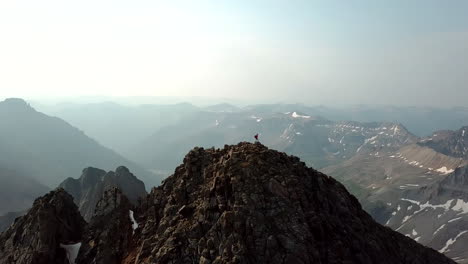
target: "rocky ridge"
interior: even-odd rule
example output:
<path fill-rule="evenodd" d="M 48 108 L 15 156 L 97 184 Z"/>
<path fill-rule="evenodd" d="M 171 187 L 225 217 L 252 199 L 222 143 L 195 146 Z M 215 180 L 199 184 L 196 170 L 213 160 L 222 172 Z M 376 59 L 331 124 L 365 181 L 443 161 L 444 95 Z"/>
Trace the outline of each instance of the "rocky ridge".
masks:
<path fill-rule="evenodd" d="M 174 174 L 165 180 L 161 186 L 154 188 L 137 207 L 133 207 L 120 191 L 113 189 L 107 191 L 97 205 L 94 215 L 82 234 L 82 243 L 76 263 L 155 263 L 362 263 L 435 263 L 455 263 L 442 254 L 420 245 L 413 240 L 378 224 L 362 209 L 358 201 L 337 181 L 308 167 L 296 157 L 271 150 L 259 143 L 253 144 L 244 142 L 219 149 L 195 148 L 185 156 L 183 164 L 177 167 Z M 25 217 L 19 218 L 19 222 L 32 218 L 31 211 Z M 15 232 L 18 225 L 14 224 L 6 233 Z M 56 247 L 56 243 L 52 243 L 50 247 Z M 2 233 L 0 241 L 5 239 Z"/>
<path fill-rule="evenodd" d="M 68 262 L 66 251 L 60 247 L 62 245 L 76 243 L 81 241 L 83 231 L 85 226 L 85 222 L 79 213 L 72 197 L 62 189 L 57 189 L 40 198 L 36 199 L 32 207 L 25 216 L 20 217 L 16 219 L 13 225 L 8 228 L 5 232 L 0 234 L 0 263 L 30 264 L 62 264 Z"/>

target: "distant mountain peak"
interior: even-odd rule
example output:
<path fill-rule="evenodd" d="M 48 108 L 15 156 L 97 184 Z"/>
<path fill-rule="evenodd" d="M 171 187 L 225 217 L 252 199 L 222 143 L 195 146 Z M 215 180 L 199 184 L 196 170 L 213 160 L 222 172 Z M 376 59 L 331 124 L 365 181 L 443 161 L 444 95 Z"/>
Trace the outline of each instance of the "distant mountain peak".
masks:
<path fill-rule="evenodd" d="M 427 137 L 418 142 L 419 145 L 428 147 L 446 155 L 458 158 L 468 159 L 468 126 L 465 126 L 455 131 L 449 130 L 443 130 L 434 132 L 430 137 Z"/>
<path fill-rule="evenodd" d="M 8 98 L 1 102 L 0 101 L 0 106 L 8 107 L 9 109 L 14 110 L 24 109 L 26 110 L 30 110 L 34 109 L 30 106 L 31 105 L 24 100 L 25 99 L 19 98 Z"/>
<path fill-rule="evenodd" d="M 130 173 L 130 171 L 127 167 L 123 166 L 120 166 L 115 170 L 116 174 L 126 174 Z"/>
<path fill-rule="evenodd" d="M 2 102 L 5 103 L 10 104 L 25 105 L 29 105 L 24 99 L 20 98 L 7 98 Z"/>

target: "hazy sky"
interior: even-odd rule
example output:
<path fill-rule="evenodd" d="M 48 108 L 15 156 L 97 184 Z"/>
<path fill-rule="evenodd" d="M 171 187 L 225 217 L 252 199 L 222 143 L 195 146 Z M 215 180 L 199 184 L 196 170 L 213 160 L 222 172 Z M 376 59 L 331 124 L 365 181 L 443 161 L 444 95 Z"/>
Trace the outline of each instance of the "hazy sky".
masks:
<path fill-rule="evenodd" d="M 131 95 L 228 97 L 263 101 L 272 100 L 321 104 L 359 104 L 467 105 L 468 89 L 468 0 L 383 0 L 351 1 L 250 0 L 130 1 L 108 0 L 53 1 L 43 0 L 0 0 L 0 97 L 72 96 L 87 95 L 127 96 Z"/>

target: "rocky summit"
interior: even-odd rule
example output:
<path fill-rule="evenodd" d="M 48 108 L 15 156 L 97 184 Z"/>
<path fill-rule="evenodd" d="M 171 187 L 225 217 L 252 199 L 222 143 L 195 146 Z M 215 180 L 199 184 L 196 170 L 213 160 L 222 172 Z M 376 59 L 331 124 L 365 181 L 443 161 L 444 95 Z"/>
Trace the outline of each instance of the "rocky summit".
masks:
<path fill-rule="evenodd" d="M 260 144 L 241 143 L 219 149 L 195 148 L 186 155 L 184 162 L 160 187 L 153 189 L 139 209 L 138 221 L 140 225 L 135 235 L 135 248 L 129 251 L 122 263 L 361 263 L 455 263 L 443 255 L 433 250 L 420 245 L 411 239 L 378 224 L 363 210 L 357 200 L 337 181 L 308 167 L 297 158 L 272 150 Z"/>
<path fill-rule="evenodd" d="M 81 247 L 75 263 L 199 263 L 205 264 L 228 263 L 357 263 L 392 263 L 433 264 L 455 263 L 447 257 L 377 223 L 362 208 L 358 201 L 337 181 L 307 166 L 296 157 L 272 150 L 259 143 L 244 143 L 217 149 L 194 148 L 185 156 L 183 164 L 177 167 L 174 174 L 167 178 L 160 187 L 155 188 L 134 208 L 118 189 L 107 190 L 97 204 L 93 217 L 82 233 Z M 15 223 L 7 232 L 0 236 L 0 249 L 11 244 L 12 234 L 19 226 Z M 8 255 L 21 254 L 10 245 Z M 32 217 L 30 213 L 16 221 L 21 223 Z M 50 248 L 57 248 L 59 240 L 50 241 Z M 77 212 L 76 206 L 71 202 L 72 212 Z M 41 247 L 43 253 L 49 249 Z M 5 260 L 1 263 L 15 263 Z M 39 263 L 31 261 L 22 263 Z"/>

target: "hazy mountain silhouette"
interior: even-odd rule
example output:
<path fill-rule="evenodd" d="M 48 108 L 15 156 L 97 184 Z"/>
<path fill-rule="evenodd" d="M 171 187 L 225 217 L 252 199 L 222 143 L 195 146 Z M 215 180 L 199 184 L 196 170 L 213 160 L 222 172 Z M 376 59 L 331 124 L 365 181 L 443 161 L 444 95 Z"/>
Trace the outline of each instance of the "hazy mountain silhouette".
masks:
<path fill-rule="evenodd" d="M 159 183 L 160 179 L 156 178 L 150 173 L 113 151 L 101 145 L 78 129 L 70 125 L 61 119 L 38 112 L 22 99 L 8 99 L 0 103 L 0 159 L 0 163 L 7 164 L 12 168 L 20 168 L 23 173 L 43 184 L 53 188 L 68 177 L 80 174 L 84 167 L 98 167 L 108 170 L 122 165 L 129 168 L 149 186 Z"/>
<path fill-rule="evenodd" d="M 31 177 L 26 176 L 17 170 L 16 171 L 5 167 L 0 167 L 0 216 L 8 212 L 13 212 L 22 211 L 30 207 L 35 199 L 47 192 L 49 188 L 42 184 L 37 180 Z M 0 232 L 2 229 L 0 226 Z"/>

